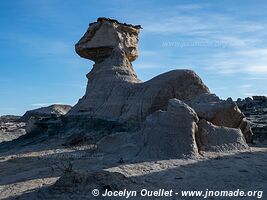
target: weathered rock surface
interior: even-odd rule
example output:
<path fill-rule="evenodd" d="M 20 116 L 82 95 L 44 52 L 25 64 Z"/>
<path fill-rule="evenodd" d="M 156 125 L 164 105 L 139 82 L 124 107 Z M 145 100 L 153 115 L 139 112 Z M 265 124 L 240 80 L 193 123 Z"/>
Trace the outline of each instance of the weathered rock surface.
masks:
<path fill-rule="evenodd" d="M 249 98 L 249 97 L 242 100 L 243 99 L 238 99 L 236 103 L 240 109 L 251 123 L 251 127 L 253 131 L 254 135 L 254 139 L 260 142 L 266 142 L 267 140 L 267 102 L 266 97 L 260 96 L 254 96 L 253 99 Z"/>
<path fill-rule="evenodd" d="M 63 105 L 56 104 L 45 107 L 44 107 L 28 111 L 19 119 L 23 122 L 27 122 L 31 117 L 37 118 L 48 117 L 56 117 L 67 114 L 68 112 L 72 107 L 73 106 L 67 105 Z"/>
<path fill-rule="evenodd" d="M 26 133 L 25 128 L 25 123 L 19 121 L 20 116 L 14 116 L 8 115 L 6 116 L 1 116 L 0 119 L 0 143 L 4 141 L 9 141 L 17 138 L 20 136 L 25 134 Z"/>
<path fill-rule="evenodd" d="M 73 171 L 67 172 L 66 172 L 65 175 L 60 178 L 53 187 L 55 187 L 52 189 L 58 190 L 56 191 L 60 193 L 64 192 L 73 191 L 73 187 L 74 187 L 81 192 L 89 192 L 97 188 L 98 189 L 99 189 L 101 193 L 105 193 L 105 190 L 112 191 L 121 190 L 128 187 L 126 186 L 134 182 L 122 174 L 121 173 L 104 171 L 88 173 L 79 174 L 79 173 Z M 103 199 L 103 195 L 98 198 L 97 197 L 94 199 Z M 91 196 L 90 192 L 87 197 L 89 198 Z M 85 186 L 86 188 L 82 187 L 78 187 L 81 186 Z M 111 197 L 106 197 L 107 199 Z"/>
<path fill-rule="evenodd" d="M 82 99 L 76 104 L 69 114 L 75 115 L 80 114 L 86 114 L 98 118 L 118 121 L 122 123 L 138 123 L 143 122 L 148 115 L 160 109 L 167 110 L 168 100 L 172 98 L 183 100 L 205 93 L 209 93 L 208 89 L 197 75 L 192 70 L 175 70 L 165 73 L 154 78 L 149 81 L 143 83 L 138 79 L 136 74 L 133 69 L 131 62 L 137 58 L 137 45 L 140 26 L 135 26 L 119 23 L 113 20 L 102 18 L 95 23 L 91 24 L 86 33 L 76 45 L 76 52 L 82 57 L 95 61 L 93 68 L 87 76 L 88 82 L 86 93 Z"/>
<path fill-rule="evenodd" d="M 98 18 L 97 22 L 90 24 L 90 26 L 85 34 L 79 41 L 75 46 L 75 50 L 80 56 L 94 61 L 97 63 L 102 61 L 112 55 L 114 49 L 116 49 L 122 53 L 124 53 L 127 58 L 130 62 L 134 61 L 138 56 L 138 50 L 137 52 L 138 42 L 138 34 L 141 27 L 140 25 L 135 26 L 128 24 L 123 24 L 118 22 L 118 21 L 106 18 Z"/>
<path fill-rule="evenodd" d="M 190 99 L 185 101 L 186 103 L 194 109 L 199 117 L 199 118 L 204 119 L 214 124 L 214 125 L 227 127 L 232 128 L 239 128 L 241 129 L 243 134 L 247 141 L 248 142 L 252 142 L 252 135 L 253 135 L 252 131 L 250 127 L 250 123 L 247 120 L 244 115 L 239 109 L 235 102 L 230 98 L 226 100 L 220 100 L 216 95 L 212 94 L 203 94 Z"/>
<path fill-rule="evenodd" d="M 97 143 L 97 147 L 101 152 L 115 155 L 118 161 L 121 157 L 125 160 L 135 158 L 136 156 L 140 159 L 159 159 L 180 158 L 196 156 L 198 155 L 198 150 L 195 138 L 198 130 L 197 126 L 198 118 L 194 110 L 181 101 L 176 99 L 170 99 L 167 110 L 165 111 L 160 110 L 148 116 L 145 121 L 140 131 L 133 133 L 126 133 L 124 132 L 112 134 L 105 137 Z"/>
<path fill-rule="evenodd" d="M 196 142 L 195 138 L 197 130 L 197 126 L 198 118 L 194 110 L 188 106 L 184 103 L 176 99 L 170 99 L 168 106 L 167 111 L 158 111 L 147 117 L 144 128 L 143 133 L 144 141 L 144 145 L 141 152 L 140 152 L 139 156 L 144 158 L 157 159 L 177 158 L 187 156 L 194 156 L 198 155 L 198 151 Z"/>
<path fill-rule="evenodd" d="M 247 144 L 240 129 L 230 128 L 219 126 L 213 125 L 212 123 L 205 121 L 207 120 L 201 119 L 198 123 L 199 132 L 198 133 L 199 140 L 198 141 L 200 150 L 209 151 L 223 151 L 221 152 L 236 150 L 245 149 L 249 148 Z"/>
<path fill-rule="evenodd" d="M 20 116 L 10 115 L 2 115 L 4 116 L 0 116 L 0 124 L 3 124 L 9 122 L 18 122 L 20 118 Z"/>
<path fill-rule="evenodd" d="M 130 134 L 126 132 L 119 132 L 121 133 L 116 133 L 106 136 L 102 139 L 96 144 L 99 151 L 102 153 L 115 155 L 115 158 L 118 162 L 121 158 L 126 161 L 133 158 L 137 156 L 144 144 L 144 141 L 141 132 L 130 133 Z"/>
<path fill-rule="evenodd" d="M 241 130 L 247 131 L 250 130 L 250 124 L 245 117 L 241 123 L 241 127 L 234 128 L 215 125 L 202 118 L 199 122 L 197 114 L 191 107 L 179 100 L 175 99 L 170 99 L 167 110 L 165 111 L 160 110 L 148 116 L 142 126 L 140 131 L 133 133 L 122 132 L 109 135 L 100 140 L 97 144 L 97 146 L 101 153 L 111 154 L 117 161 L 121 158 L 127 161 L 136 157 L 141 160 L 146 159 L 167 159 L 174 158 L 195 157 L 199 155 L 199 151 L 209 151 L 224 152 L 246 150 L 249 148 L 246 142 L 244 135 Z"/>

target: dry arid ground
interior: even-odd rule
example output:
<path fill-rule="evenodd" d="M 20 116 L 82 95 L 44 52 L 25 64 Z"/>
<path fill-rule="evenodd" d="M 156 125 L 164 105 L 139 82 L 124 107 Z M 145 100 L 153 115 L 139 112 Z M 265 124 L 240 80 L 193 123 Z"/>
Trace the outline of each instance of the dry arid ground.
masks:
<path fill-rule="evenodd" d="M 267 172 L 266 168 L 267 162 L 267 146 L 252 147 L 247 151 L 228 154 L 226 153 L 207 154 L 195 159 L 183 159 L 161 160 L 137 162 L 130 161 L 120 164 L 115 160 L 110 160 L 104 155 L 94 153 L 94 147 L 89 145 L 72 147 L 57 148 L 51 144 L 33 145 L 18 149 L 11 149 L 0 154 L 0 170 L 1 174 L 0 185 L 0 199 L 71 199 L 76 196 L 79 199 L 94 199 L 90 191 L 86 191 L 85 186 L 77 185 L 73 183 L 73 188 L 69 188 L 65 186 L 53 186 L 60 176 L 65 176 L 67 181 L 70 173 L 86 173 L 104 170 L 112 172 L 118 172 L 126 176 L 129 181 L 126 189 L 150 188 L 156 190 L 160 188 L 167 188 L 177 190 L 233 190 L 238 189 L 246 191 L 253 190 L 258 190 L 267 191 Z M 123 180 L 117 179 L 117 183 L 113 180 L 115 185 Z M 256 197 L 248 197 L 242 199 L 251 199 Z M 263 200 L 265 195 L 263 192 Z"/>

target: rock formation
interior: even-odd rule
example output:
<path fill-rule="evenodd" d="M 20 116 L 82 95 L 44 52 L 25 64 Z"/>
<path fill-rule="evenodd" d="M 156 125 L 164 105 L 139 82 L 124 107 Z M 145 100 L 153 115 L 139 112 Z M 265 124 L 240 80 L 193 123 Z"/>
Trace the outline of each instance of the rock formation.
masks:
<path fill-rule="evenodd" d="M 68 105 L 64 105 L 54 104 L 47 107 L 44 107 L 28 111 L 19 119 L 23 122 L 27 122 L 31 117 L 35 118 L 50 117 L 56 117 L 67 114 L 68 112 L 72 107 L 73 106 Z"/>
<path fill-rule="evenodd" d="M 225 101 L 210 93 L 208 88 L 192 70 L 174 70 L 160 75 L 146 82 L 141 82 L 138 78 L 131 63 L 138 57 L 138 36 L 141 26 L 135 26 L 128 24 L 122 24 L 115 20 L 100 17 L 95 23 L 91 23 L 85 34 L 75 46 L 76 53 L 84 58 L 89 59 L 95 62 L 92 70 L 87 74 L 88 82 L 86 93 L 70 111 L 67 116 L 88 116 L 92 119 L 99 119 L 126 124 L 131 127 L 136 127 L 137 131 L 129 133 L 125 132 L 114 133 L 104 137 L 97 143 L 100 151 L 116 155 L 125 156 L 125 154 L 145 158 L 172 158 L 197 155 L 199 150 L 205 149 L 210 151 L 243 149 L 248 147 L 243 137 L 250 143 L 252 133 L 250 125 L 235 103 L 230 98 Z"/>
<path fill-rule="evenodd" d="M 96 144 L 98 151 L 116 159 L 163 159 L 198 156 L 199 151 L 219 151 L 242 150 L 248 148 L 244 138 L 250 143 L 252 134 L 250 124 L 232 99 L 221 100 L 215 95 L 210 93 L 208 88 L 192 70 L 175 70 L 159 75 L 146 82 L 141 82 L 138 78 L 131 63 L 138 57 L 138 36 L 141 26 L 120 23 L 115 20 L 100 17 L 95 23 L 91 23 L 85 34 L 75 46 L 76 52 L 82 57 L 95 62 L 91 71 L 87 74 L 88 82 L 86 93 L 73 108 L 55 105 L 27 112 L 21 119 L 28 120 L 27 133 L 23 138 L 37 138 L 42 139 L 57 136 L 65 139 L 64 146 L 70 146 L 82 143 Z"/>
<path fill-rule="evenodd" d="M 198 155 L 198 150 L 195 138 L 198 130 L 197 124 L 198 120 L 199 120 L 195 111 L 184 103 L 176 99 L 170 99 L 168 106 L 167 111 L 158 111 L 147 117 L 144 128 L 142 134 L 144 138 L 144 144 L 140 153 L 139 156 L 145 158 L 156 159 L 160 158 L 164 159 L 169 158 L 174 158 L 186 156 L 194 156 Z"/>
<path fill-rule="evenodd" d="M 11 122 L 18 122 L 20 118 L 20 116 L 8 115 L 2 115 L 4 116 L 0 116 L 0 124 Z"/>
<path fill-rule="evenodd" d="M 248 142 L 252 142 L 252 135 L 253 135 L 252 131 L 250 127 L 250 124 L 245 117 L 245 116 L 239 109 L 235 102 L 230 98 L 226 100 L 221 100 L 214 94 L 204 94 L 200 95 L 185 101 L 185 102 L 195 110 L 199 117 L 213 123 L 214 125 L 227 127 L 232 128 L 240 128 L 243 134 L 247 141 Z"/>
<path fill-rule="evenodd" d="M 222 152 L 244 150 L 248 148 L 248 146 L 242 133 L 241 129 L 217 126 L 203 119 L 199 120 L 199 118 L 194 110 L 186 104 L 179 100 L 170 98 L 167 110 L 165 111 L 160 110 L 148 116 L 142 126 L 140 131 L 132 133 L 123 132 L 109 135 L 100 140 L 97 144 L 100 151 L 104 153 L 116 155 L 116 159 L 123 158 L 133 159 L 135 157 L 142 159 L 165 159 L 185 157 L 193 157 L 198 156 L 199 151 L 211 151 Z"/>
<path fill-rule="evenodd" d="M 123 158 L 133 158 L 137 156 L 142 159 L 159 159 L 198 156 L 198 150 L 195 137 L 197 132 L 197 127 L 198 117 L 194 110 L 181 101 L 176 99 L 171 99 L 169 102 L 168 107 L 166 111 L 159 110 L 148 116 L 143 124 L 142 129 L 135 133 L 128 134 L 124 132 L 110 135 L 105 137 L 97 143 L 99 150 L 105 153 L 109 153 L 118 155 Z"/>
<path fill-rule="evenodd" d="M 146 82 L 142 83 L 138 78 L 132 66 L 131 62 L 137 58 L 138 36 L 141 26 L 135 26 L 126 24 L 122 24 L 114 20 L 103 18 L 99 18 L 97 22 L 90 25 L 87 31 L 75 47 L 76 51 L 80 56 L 94 61 L 95 63 L 91 72 L 87 74 L 88 82 L 86 93 L 82 99 L 78 102 L 70 112 L 70 114 L 75 115 L 83 113 L 98 118 L 123 122 L 140 123 L 150 114 L 160 109 L 167 110 L 168 99 L 175 98 L 183 100 L 205 93 L 209 93 L 208 89 L 194 72 L 189 70 L 174 70 L 158 76 Z"/>
<path fill-rule="evenodd" d="M 246 98 L 242 100 L 243 99 L 238 99 L 236 103 L 240 109 L 251 123 L 251 129 L 253 130 L 254 136 L 254 140 L 257 141 L 264 143 L 265 142 L 266 144 L 267 138 L 267 127 L 266 123 L 267 119 L 267 97 L 261 96 L 253 96 L 253 100 L 249 97 Z"/>
<path fill-rule="evenodd" d="M 265 96 L 252 96 L 253 100 L 256 101 L 260 102 L 267 103 L 267 97 Z"/>
<path fill-rule="evenodd" d="M 244 149 L 248 148 L 244 138 L 240 129 L 230 128 L 219 126 L 213 125 L 212 123 L 208 122 L 204 119 L 202 119 L 198 124 L 199 130 L 198 134 L 199 136 L 198 145 L 200 149 L 205 151 L 209 150 L 210 151 L 220 151 L 222 152 L 236 150 Z"/>
<path fill-rule="evenodd" d="M 17 138 L 20 136 L 25 134 L 26 133 L 25 128 L 25 123 L 19 121 L 20 117 L 21 116 L 17 116 L 8 115 L 4 116 L 1 116 L 0 119 L 0 143 L 4 141 L 9 141 Z"/>

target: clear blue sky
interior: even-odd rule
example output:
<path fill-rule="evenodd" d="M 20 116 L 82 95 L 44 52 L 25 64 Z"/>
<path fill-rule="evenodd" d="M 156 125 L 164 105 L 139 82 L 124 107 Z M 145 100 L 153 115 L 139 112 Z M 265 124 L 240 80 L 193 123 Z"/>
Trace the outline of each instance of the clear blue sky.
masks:
<path fill-rule="evenodd" d="M 75 104 L 84 93 L 87 80 L 85 76 L 90 70 L 92 66 L 92 62 L 81 58 L 75 54 L 74 45 L 85 32 L 89 23 L 94 21 L 101 16 L 114 18 L 122 22 L 142 25 L 143 29 L 140 34 L 139 47 L 140 56 L 133 64 L 135 69 L 142 80 L 147 80 L 158 74 L 172 69 L 187 68 L 195 70 L 214 93 L 222 98 L 226 98 L 230 96 L 234 98 L 250 96 L 254 94 L 267 95 L 267 1 L 261 0 L 225 0 L 221 1 L 189 0 L 174 0 L 164 1 L 150 0 L 144 1 L 130 0 L 106 0 L 102 1 L 86 0 L 45 0 L 41 1 L 31 0 L 0 1 L 0 115 L 7 114 L 22 114 L 27 110 L 54 103 Z"/>

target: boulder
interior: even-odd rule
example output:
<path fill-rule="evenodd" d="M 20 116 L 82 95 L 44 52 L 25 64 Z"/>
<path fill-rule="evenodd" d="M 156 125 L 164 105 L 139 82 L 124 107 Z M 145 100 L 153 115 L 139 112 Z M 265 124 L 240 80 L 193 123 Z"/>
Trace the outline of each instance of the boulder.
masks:
<path fill-rule="evenodd" d="M 214 125 L 212 123 L 208 122 L 204 119 L 201 119 L 198 123 L 198 127 L 199 129 L 198 134 L 199 138 L 198 143 L 199 149 L 202 151 L 221 151 L 223 152 L 237 150 L 243 150 L 248 149 L 248 145 L 247 144 L 240 129 L 223 127 Z"/>
<path fill-rule="evenodd" d="M 226 100 L 221 100 L 214 94 L 202 94 L 200 95 L 195 97 L 187 100 L 185 102 L 195 110 L 199 118 L 204 119 L 214 124 L 214 125 L 227 127 L 232 128 L 241 128 L 242 131 L 247 141 L 248 142 L 252 142 L 252 136 L 253 134 L 250 128 L 250 125 L 247 120 L 246 120 L 244 115 L 239 109 L 235 102 L 230 98 Z"/>
<path fill-rule="evenodd" d="M 194 110 L 181 101 L 176 99 L 170 99 L 168 106 L 167 111 L 158 111 L 147 117 L 142 133 L 144 140 L 144 144 L 141 151 L 138 156 L 142 158 L 157 159 L 163 159 L 178 158 L 196 156 L 198 155 L 198 150 L 195 138 L 197 131 L 197 126 L 198 118 Z"/>
<path fill-rule="evenodd" d="M 198 150 L 196 142 L 197 126 L 198 118 L 194 110 L 179 100 L 175 99 L 170 99 L 167 110 L 165 111 L 160 110 L 148 116 L 142 126 L 141 130 L 133 133 L 122 132 L 109 135 L 100 140 L 97 144 L 97 148 L 101 153 L 110 154 L 116 157 L 116 161 L 122 158 L 127 161 L 128 160 L 136 159 L 140 160 L 180 158 L 196 156 L 198 155 Z"/>

